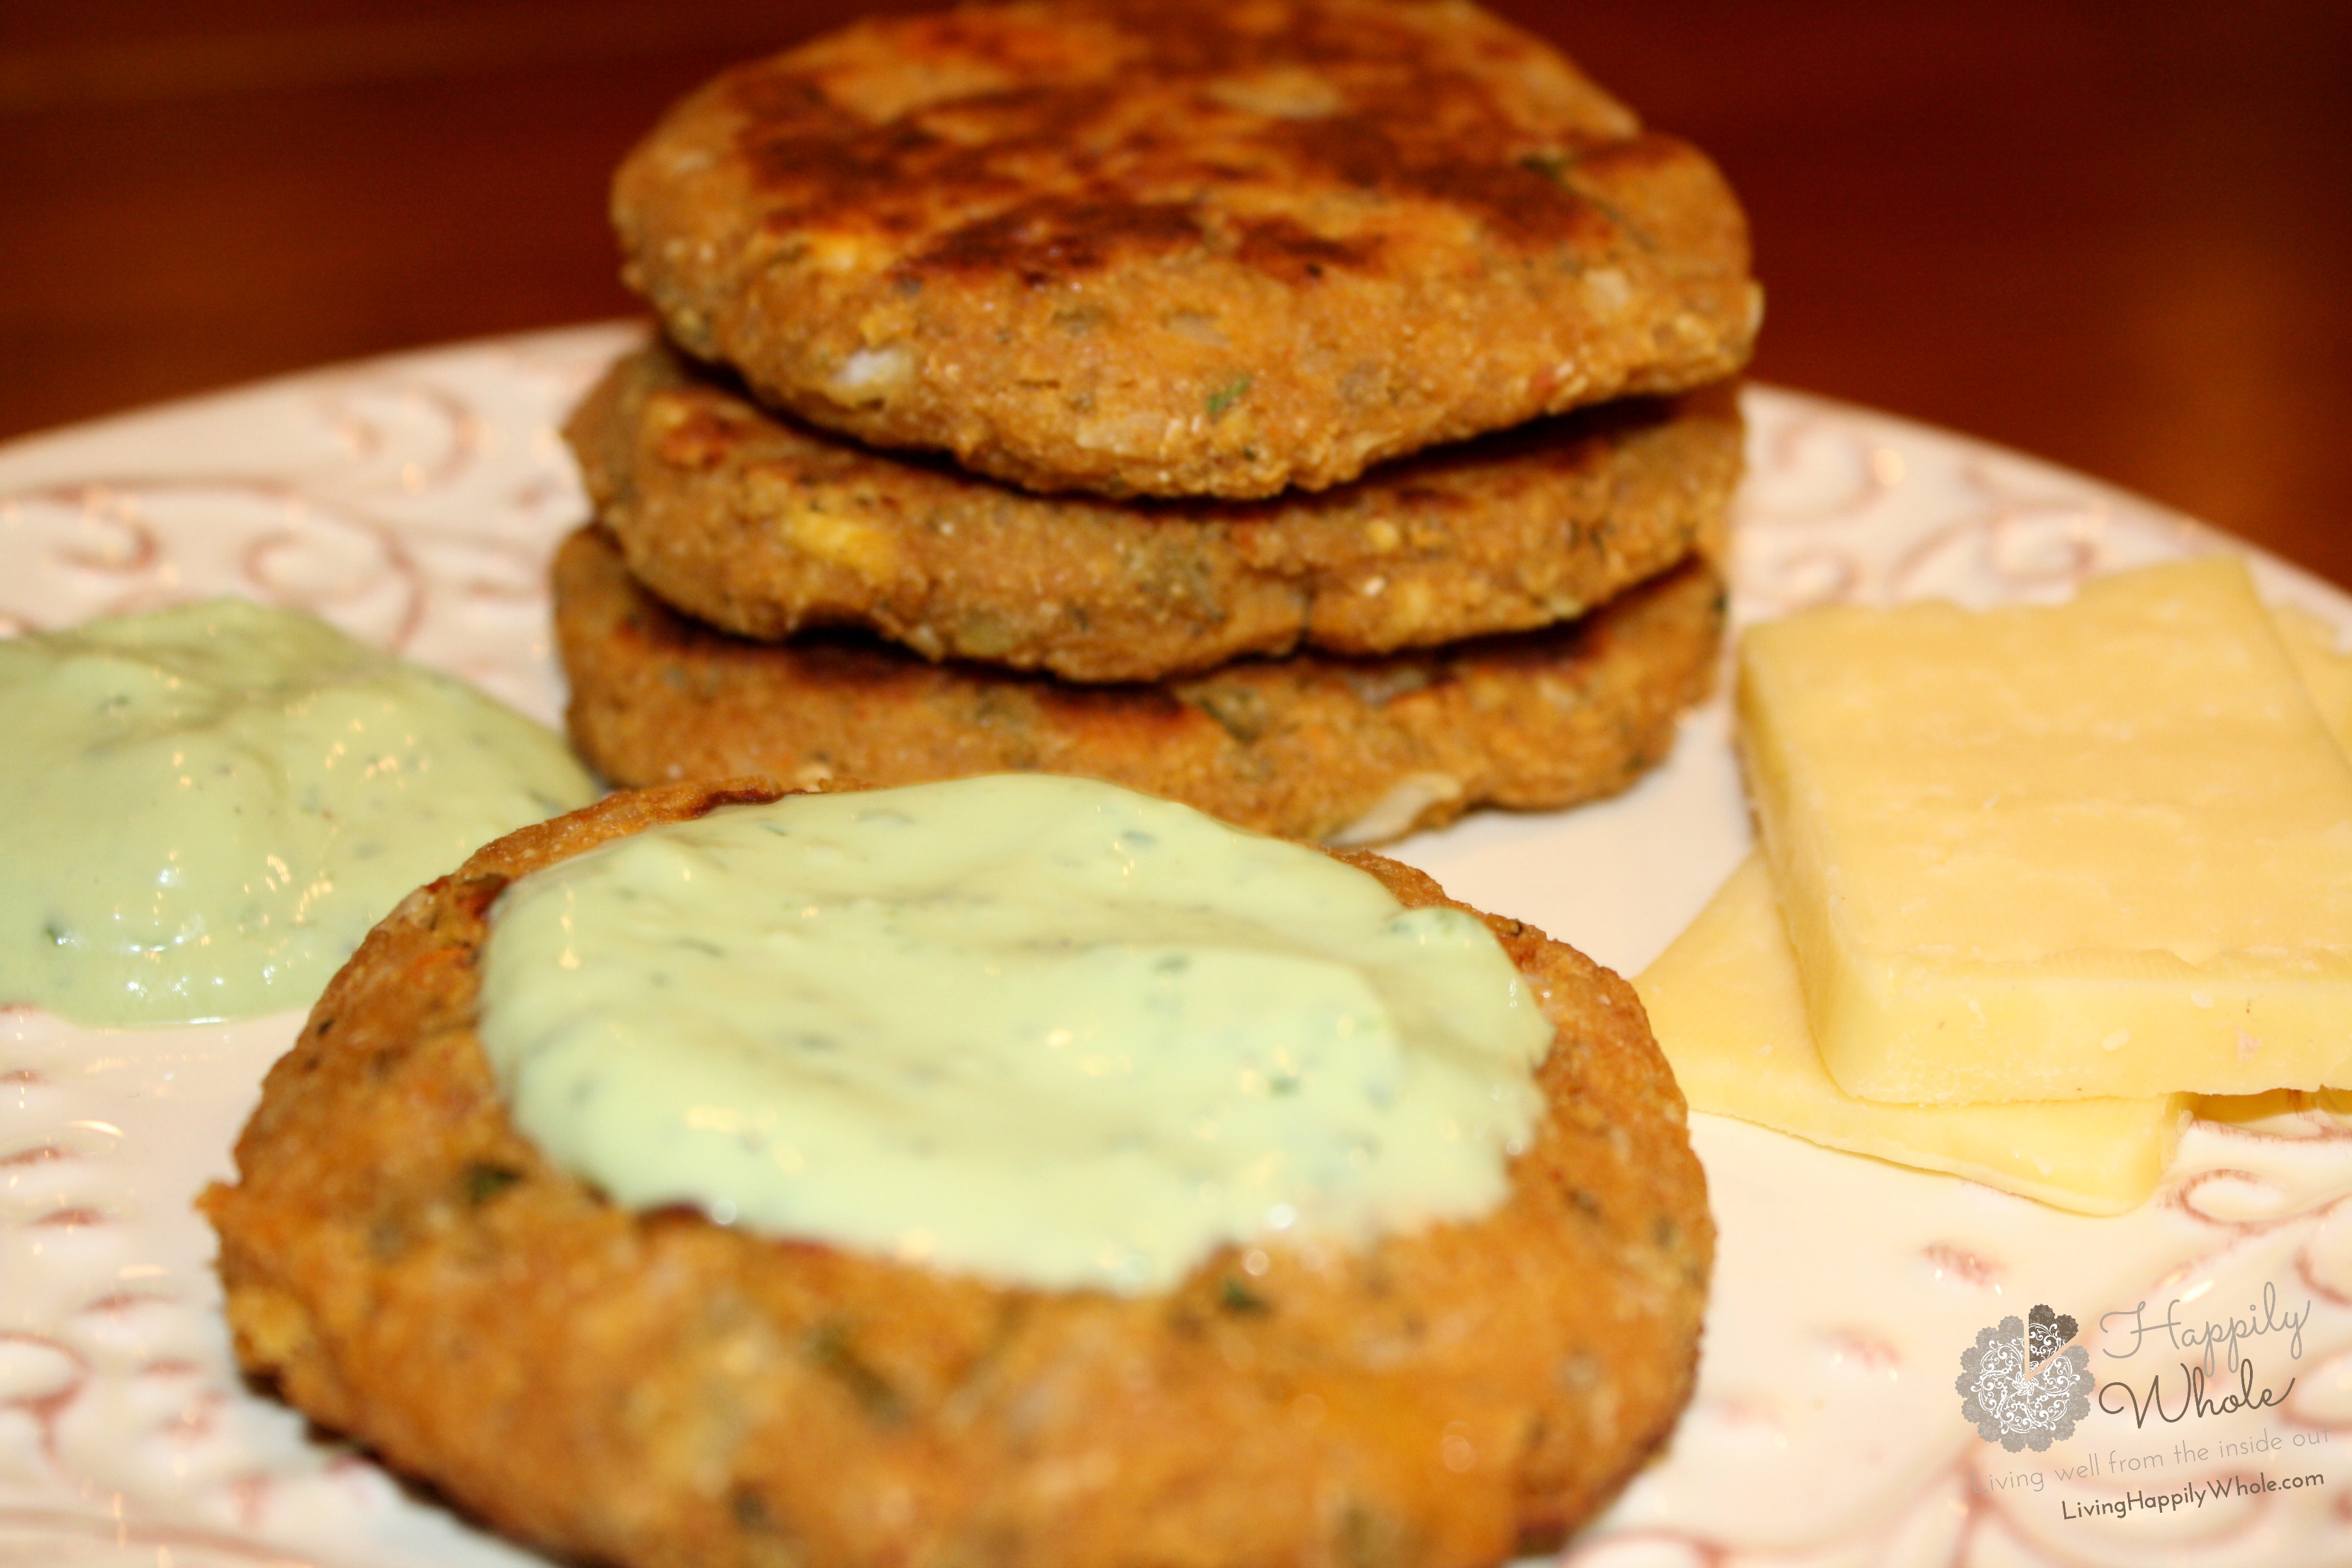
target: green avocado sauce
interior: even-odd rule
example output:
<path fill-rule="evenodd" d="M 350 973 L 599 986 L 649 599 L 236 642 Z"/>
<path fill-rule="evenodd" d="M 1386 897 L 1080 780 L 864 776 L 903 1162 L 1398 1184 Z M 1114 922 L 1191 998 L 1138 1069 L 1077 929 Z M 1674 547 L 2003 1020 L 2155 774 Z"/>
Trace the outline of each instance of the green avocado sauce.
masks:
<path fill-rule="evenodd" d="M 1541 1103 L 1532 1075 L 1552 1032 L 1511 961 L 1480 921 L 1450 908 L 1405 910 L 1374 878 L 1314 850 L 1228 827 L 1189 808 L 1086 780 L 1025 774 L 781 800 L 648 829 L 522 879 L 497 905 L 483 966 L 479 1032 L 519 1126 L 557 1162 L 630 1206 L 691 1203 L 719 1220 L 1026 1285 L 1135 1291 L 1168 1286 L 1221 1245 L 1277 1235 L 1354 1244 L 1379 1233 L 1485 1213 L 1507 1195 L 1507 1162 L 1529 1138 Z"/>
<path fill-rule="evenodd" d="M 592 800 L 596 788 L 555 735 L 462 684 L 361 644 L 307 615 L 220 600 L 0 641 L 0 1002 L 36 1005 L 88 1026 L 142 1026 L 218 1020 L 308 1005 L 375 922 L 414 887 L 448 871 L 488 839 Z"/>

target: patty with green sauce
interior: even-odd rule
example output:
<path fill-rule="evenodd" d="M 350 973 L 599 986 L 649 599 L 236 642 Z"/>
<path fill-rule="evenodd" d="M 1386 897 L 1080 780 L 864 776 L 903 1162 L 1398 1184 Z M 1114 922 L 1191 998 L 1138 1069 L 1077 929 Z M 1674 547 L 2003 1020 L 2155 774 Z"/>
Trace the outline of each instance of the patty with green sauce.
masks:
<path fill-rule="evenodd" d="M 1216 1250 L 1171 1288 L 1138 1294 L 1008 1287 L 856 1250 L 719 1226 L 686 1206 L 633 1213 L 562 1172 L 514 1129 L 477 1034 L 480 957 L 492 904 L 513 880 L 637 830 L 785 794 L 774 781 L 741 779 L 627 794 L 500 840 L 400 905 L 327 990 L 236 1145 L 237 1182 L 206 1193 L 239 1360 L 299 1409 L 536 1550 L 634 1568 L 845 1568 L 878 1563 L 1222 1568 L 1235 1563 L 1474 1568 L 1555 1544 L 1609 1500 L 1667 1435 L 1691 1390 L 1714 1237 L 1682 1100 L 1626 984 L 1522 922 L 1482 915 L 1552 1026 L 1538 1124 L 1494 1211 L 1336 1250 L 1276 1240 Z M 1411 908 L 1448 903 L 1429 878 L 1374 856 L 1345 856 Z"/>

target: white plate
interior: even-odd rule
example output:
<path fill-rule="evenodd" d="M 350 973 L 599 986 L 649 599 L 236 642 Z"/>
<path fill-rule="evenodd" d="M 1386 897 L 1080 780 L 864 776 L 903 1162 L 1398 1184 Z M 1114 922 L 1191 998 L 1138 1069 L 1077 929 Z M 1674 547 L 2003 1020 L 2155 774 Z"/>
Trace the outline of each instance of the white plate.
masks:
<path fill-rule="evenodd" d="M 2338 1449 L 2326 1424 L 2352 1416 L 2352 1132 L 2315 1112 L 2238 1130 L 2200 1123 L 2158 1200 L 2116 1220 L 2074 1217 L 1966 1183 L 1836 1154 L 1727 1120 L 1696 1119 L 1722 1240 L 1698 1391 L 1666 1454 L 1571 1551 L 1585 1568 L 1699 1568 L 1703 1564 L 2352 1563 L 2352 1442 Z M 0 1012 L 0 1563 L 507 1565 L 535 1561 L 465 1526 L 241 1384 L 232 1366 L 195 1193 L 218 1175 L 264 1069 L 296 1031 L 292 1015 L 216 1027 L 100 1033 L 21 1009 Z M 585 508 L 554 422 L 636 328 L 605 326 L 522 337 L 341 367 L 74 429 L 0 449 L 0 630 L 229 592 L 305 607 L 554 721 L 561 689 L 549 653 L 542 565 Z M 2237 545 L 2190 522 L 2074 475 L 1945 434 L 1808 397 L 1751 390 L 1751 474 L 1740 503 L 1735 616 L 1744 621 L 1827 598 L 1887 600 L 1941 593 L 1979 605 L 2062 596 L 2088 574 Z M 1478 816 L 1402 849 L 1469 902 L 1525 917 L 1627 972 L 1654 957 L 1736 863 L 1749 841 L 1720 702 L 1691 717 L 1672 763 L 1621 800 L 1550 816 Z M 1952 1384 L 1979 1330 L 2043 1300 L 2080 1319 L 2102 1382 L 2163 1374 L 2165 1408 L 2179 1404 L 2179 1354 L 2152 1344 L 2127 1360 L 2101 1315 L 2182 1299 L 2182 1321 L 2260 1310 L 2266 1284 L 2280 1312 L 2311 1310 L 2294 1346 L 2284 1331 L 2245 1340 L 2260 1387 L 2294 1389 L 2252 1417 L 2093 1415 L 2070 1444 L 2013 1455 L 1977 1438 Z M 2241 1472 L 2325 1483 L 2116 1515 L 2093 1507 L 2137 1492 L 2150 1500 Z M 2352 630 L 2352 599 L 2274 561 L 2254 559 L 2263 590 Z M 2219 1366 L 2209 1399 L 2238 1386 Z"/>

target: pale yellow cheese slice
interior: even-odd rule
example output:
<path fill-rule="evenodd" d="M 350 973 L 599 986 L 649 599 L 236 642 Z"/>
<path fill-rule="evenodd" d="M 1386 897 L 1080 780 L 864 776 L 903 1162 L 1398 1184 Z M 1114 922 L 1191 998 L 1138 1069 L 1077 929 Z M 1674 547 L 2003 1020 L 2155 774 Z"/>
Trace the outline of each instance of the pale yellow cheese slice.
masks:
<path fill-rule="evenodd" d="M 1692 1109 L 1746 1120 L 1827 1146 L 1917 1168 L 1952 1173 L 2070 1210 L 2104 1215 L 2136 1208 L 2156 1188 L 2189 1115 L 2188 1097 L 2049 1100 L 2001 1105 L 1908 1106 L 1862 1100 L 1843 1092 L 1822 1068 L 1809 1027 L 1797 969 L 1763 858 L 1751 855 L 1672 946 L 1633 983 Z"/>
<path fill-rule="evenodd" d="M 1872 1100 L 1921 1103 L 2257 1092 L 2352 1079 L 2352 767 L 2329 734 L 2241 563 L 2218 556 L 2096 581 L 2068 605 L 1970 613 L 1937 602 L 1882 611 L 1836 606 L 1757 626 L 1743 642 L 1738 697 L 1748 775 L 1822 1064 L 1843 1090 Z"/>
<path fill-rule="evenodd" d="M 2319 617 L 2294 607 L 2273 605 L 2270 611 L 2303 683 L 2338 748 L 2352 755 L 2352 657 L 2338 651 L 2336 629 Z M 2216 1101 L 2198 1108 L 2200 1115 L 2225 1120 L 2257 1113 L 2242 1110 L 2245 1105 L 2276 1101 L 2284 1091 L 2276 1091 L 2254 1102 Z M 2336 1115 L 2352 1115 L 2352 1091 L 2331 1089 L 2320 1091 L 2316 1103 Z M 2275 1107 L 2266 1105 L 2260 1114 L 2277 1114 Z"/>

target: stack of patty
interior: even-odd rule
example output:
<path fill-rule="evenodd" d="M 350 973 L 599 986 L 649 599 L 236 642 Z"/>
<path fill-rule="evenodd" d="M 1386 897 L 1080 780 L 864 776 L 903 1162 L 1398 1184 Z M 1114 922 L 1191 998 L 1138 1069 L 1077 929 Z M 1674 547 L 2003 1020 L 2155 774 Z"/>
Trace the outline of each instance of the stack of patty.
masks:
<path fill-rule="evenodd" d="M 1444 821 L 1475 804 L 1556 807 L 1619 789 L 1661 755 L 1715 668 L 1723 596 L 1708 563 L 1738 469 L 1739 422 L 1727 381 L 1747 359 L 1759 311 L 1740 210 L 1704 155 L 1639 121 L 1543 43 L 1457 0 L 1046 0 L 865 23 L 721 77 L 677 106 L 622 166 L 614 200 L 631 282 L 654 303 L 668 340 L 619 363 L 568 427 L 601 521 L 569 542 L 557 563 L 558 628 L 583 754 L 620 784 L 749 773 L 893 784 L 1023 768 L 1091 774 L 1292 837 L 1370 841 Z"/>

